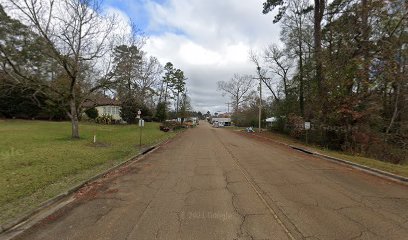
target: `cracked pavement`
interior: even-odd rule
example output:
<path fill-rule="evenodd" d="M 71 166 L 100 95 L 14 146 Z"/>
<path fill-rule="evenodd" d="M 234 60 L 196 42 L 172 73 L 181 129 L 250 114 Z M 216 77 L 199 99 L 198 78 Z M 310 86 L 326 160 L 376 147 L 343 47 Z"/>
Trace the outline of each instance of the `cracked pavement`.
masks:
<path fill-rule="evenodd" d="M 252 138 L 224 129 L 215 129 L 203 122 L 198 128 L 190 129 L 148 155 L 143 160 L 127 166 L 127 170 L 116 176 L 98 180 L 98 188 L 85 193 L 63 209 L 44 220 L 18 237 L 20 239 L 238 239 L 408 239 L 408 188 L 359 171 L 302 153 L 272 142 Z"/>

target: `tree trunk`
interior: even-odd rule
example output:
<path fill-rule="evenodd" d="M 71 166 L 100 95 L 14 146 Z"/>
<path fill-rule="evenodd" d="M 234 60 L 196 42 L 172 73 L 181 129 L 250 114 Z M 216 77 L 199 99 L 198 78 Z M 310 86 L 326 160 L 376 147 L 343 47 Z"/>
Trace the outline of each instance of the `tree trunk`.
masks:
<path fill-rule="evenodd" d="M 299 30 L 298 42 L 299 52 L 299 105 L 302 118 L 303 116 L 304 118 L 304 92 L 303 73 L 303 58 L 302 39 L 302 20 L 300 15 Z"/>
<path fill-rule="evenodd" d="M 239 99 L 240 98 L 236 97 L 236 101 L 235 105 L 236 103 L 235 110 L 235 114 L 238 114 L 239 104 Z"/>
<path fill-rule="evenodd" d="M 319 97 L 323 97 L 323 89 L 322 85 L 323 79 L 322 53 L 322 45 L 321 47 L 322 37 L 321 24 L 323 16 L 323 14 L 325 6 L 325 1 L 323 0 L 315 0 L 314 15 L 314 42 L 315 50 L 316 74 L 316 78 L 318 89 L 318 91 L 320 95 Z"/>
<path fill-rule="evenodd" d="M 361 90 L 364 96 L 368 92 L 369 80 L 369 69 L 370 65 L 369 56 L 369 33 L 368 18 L 369 4 L 368 0 L 362 0 L 361 3 L 361 17 L 362 21 L 361 24 L 362 40 L 361 44 L 362 48 L 362 57 L 363 67 L 360 81 L 361 83 Z"/>
<path fill-rule="evenodd" d="M 162 99 L 162 97 L 164 90 L 164 83 L 162 80 L 161 85 L 159 97 L 159 99 L 158 103 L 161 103 Z"/>
<path fill-rule="evenodd" d="M 68 114 L 71 120 L 72 132 L 72 138 L 74 139 L 78 139 L 80 138 L 79 131 L 79 125 L 78 114 L 75 100 L 74 98 L 70 100 L 70 110 L 69 114 Z"/>
<path fill-rule="evenodd" d="M 303 116 L 304 118 L 304 90 L 303 73 L 303 66 L 302 55 L 300 55 L 299 70 L 300 70 L 299 77 L 299 105 L 302 118 Z"/>
<path fill-rule="evenodd" d="M 398 107 L 399 103 L 400 89 L 400 85 L 398 82 L 395 91 L 396 93 L 394 107 L 393 114 L 391 119 L 389 125 L 386 130 L 386 135 L 388 135 L 392 128 L 397 117 L 398 117 L 399 109 Z"/>
<path fill-rule="evenodd" d="M 287 99 L 289 94 L 288 95 L 288 91 L 287 78 L 286 73 L 285 71 L 283 79 L 284 83 L 284 89 L 285 99 Z"/>
<path fill-rule="evenodd" d="M 179 93 L 178 91 L 177 96 L 176 111 L 176 117 L 178 118 L 179 103 Z"/>
<path fill-rule="evenodd" d="M 164 95 L 164 101 L 167 107 L 167 95 L 168 87 L 168 83 L 166 83 L 166 85 Z"/>
<path fill-rule="evenodd" d="M 127 92 L 128 96 L 127 95 L 128 99 L 131 99 L 132 97 L 132 88 L 131 90 L 132 86 L 131 88 L 131 82 L 129 78 L 127 85 L 128 85 L 128 94 Z"/>

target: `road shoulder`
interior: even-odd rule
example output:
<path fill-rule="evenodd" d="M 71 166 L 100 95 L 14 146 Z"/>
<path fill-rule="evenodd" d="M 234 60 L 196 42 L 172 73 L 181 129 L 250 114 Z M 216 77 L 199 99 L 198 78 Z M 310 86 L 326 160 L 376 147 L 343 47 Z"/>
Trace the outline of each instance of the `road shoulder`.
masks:
<path fill-rule="evenodd" d="M 265 140 L 279 144 L 307 154 L 308 154 L 339 164 L 345 165 L 375 176 L 405 185 L 408 185 L 408 177 L 404 175 L 397 174 L 402 172 L 397 169 L 402 169 L 404 174 L 408 166 L 401 165 L 397 165 L 389 163 L 382 162 L 378 160 L 366 158 L 350 156 L 332 151 L 323 151 L 319 149 L 315 148 L 311 146 L 307 146 L 296 141 L 287 140 L 283 138 L 275 139 L 273 137 L 273 133 L 248 133 L 241 131 L 234 131 L 234 133 L 242 135 L 242 136 Z M 361 160 L 355 160 L 357 159 L 363 159 Z M 374 163 L 370 163 L 371 160 Z"/>

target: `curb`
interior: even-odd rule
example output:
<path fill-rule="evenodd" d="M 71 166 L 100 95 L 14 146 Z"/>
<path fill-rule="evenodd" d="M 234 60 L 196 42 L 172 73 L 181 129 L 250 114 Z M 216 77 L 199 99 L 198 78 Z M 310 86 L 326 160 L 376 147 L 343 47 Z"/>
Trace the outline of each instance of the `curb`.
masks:
<path fill-rule="evenodd" d="M 62 193 L 42 203 L 35 209 L 28 212 L 21 217 L 19 217 L 11 221 L 0 226 L 0 236 L 6 233 L 21 224 L 28 220 L 35 215 L 48 207 L 60 201 L 64 198 L 72 194 L 87 184 L 96 180 L 102 177 L 110 172 L 115 170 L 131 162 L 135 163 L 143 159 L 141 157 L 167 143 L 175 137 L 185 131 L 181 131 L 176 133 L 173 137 L 162 141 L 146 148 L 142 148 L 138 154 L 129 158 L 122 162 L 117 164 L 110 168 L 89 178 L 89 179 L 85 180 Z M 13 238 L 17 236 L 13 236 Z M 25 230 L 21 231 L 24 232 Z"/>
<path fill-rule="evenodd" d="M 408 186 L 408 177 L 405 177 L 381 170 L 373 168 L 363 165 L 346 160 L 330 156 L 316 152 L 313 152 L 304 148 L 298 146 L 292 145 L 265 137 L 256 135 L 257 134 L 250 134 L 253 136 L 260 138 L 266 139 L 274 142 L 291 148 L 302 152 L 308 154 L 313 155 L 322 159 L 325 159 L 331 161 L 335 163 L 344 165 L 349 166 L 353 168 L 378 177 L 395 182 Z"/>
<path fill-rule="evenodd" d="M 311 153 L 318 157 L 327 159 L 334 162 L 341 164 L 350 166 L 354 168 L 379 177 L 406 185 L 408 185 L 408 178 L 388 172 L 373 168 L 363 165 L 334 157 L 329 156 L 315 152 Z"/>

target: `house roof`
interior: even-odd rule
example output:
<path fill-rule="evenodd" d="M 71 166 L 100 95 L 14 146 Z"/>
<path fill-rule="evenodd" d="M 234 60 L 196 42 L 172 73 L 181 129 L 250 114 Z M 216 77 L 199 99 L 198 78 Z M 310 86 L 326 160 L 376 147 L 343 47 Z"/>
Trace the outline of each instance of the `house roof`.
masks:
<path fill-rule="evenodd" d="M 274 122 L 278 119 L 275 117 L 271 117 L 264 120 L 267 122 Z"/>
<path fill-rule="evenodd" d="M 86 100 L 83 104 L 82 106 L 86 108 L 89 108 L 99 106 L 120 106 L 121 104 L 121 102 L 120 101 L 116 99 L 112 99 L 107 97 L 96 97 L 98 98 Z"/>

